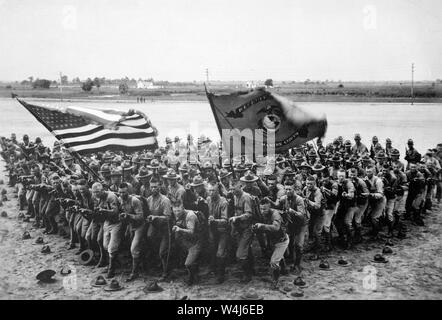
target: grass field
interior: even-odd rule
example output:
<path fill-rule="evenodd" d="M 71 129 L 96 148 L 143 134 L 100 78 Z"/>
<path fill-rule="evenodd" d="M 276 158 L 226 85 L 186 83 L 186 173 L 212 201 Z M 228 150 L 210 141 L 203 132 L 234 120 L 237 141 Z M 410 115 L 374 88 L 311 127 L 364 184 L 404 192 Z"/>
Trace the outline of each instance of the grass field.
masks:
<path fill-rule="evenodd" d="M 406 102 L 410 100 L 411 83 L 389 82 L 343 82 L 341 87 L 339 82 L 312 82 L 308 83 L 298 82 L 275 82 L 275 86 L 271 90 L 297 101 L 328 101 L 332 102 L 341 101 L 382 102 Z M 103 85 L 100 89 L 94 88 L 89 92 L 85 92 L 77 85 L 63 86 L 61 94 L 59 88 L 55 87 L 48 89 L 34 89 L 14 83 L 0 83 L 0 97 L 10 97 L 12 91 L 22 97 L 58 99 L 89 99 L 134 100 L 141 96 L 149 100 L 171 100 L 200 101 L 205 99 L 204 83 L 200 82 L 181 84 L 171 84 L 163 88 L 155 89 L 143 89 L 129 88 L 129 92 L 121 96 L 117 86 Z M 416 82 L 414 88 L 415 102 L 442 102 L 442 83 L 430 82 Z M 208 86 L 209 90 L 218 93 L 224 93 L 247 89 L 244 83 L 234 82 L 211 82 Z"/>

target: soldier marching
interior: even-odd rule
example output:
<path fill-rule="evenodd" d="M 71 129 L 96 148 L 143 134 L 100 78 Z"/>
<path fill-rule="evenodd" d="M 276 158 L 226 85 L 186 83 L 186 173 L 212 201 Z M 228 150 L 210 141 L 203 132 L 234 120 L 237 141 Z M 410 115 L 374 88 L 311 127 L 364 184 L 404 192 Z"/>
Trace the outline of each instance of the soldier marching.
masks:
<path fill-rule="evenodd" d="M 413 140 L 409 138 L 404 155 L 394 145 L 389 137 L 384 145 L 374 136 L 369 149 L 362 141 L 361 135 L 356 133 L 353 142 L 339 137 L 327 145 L 308 143 L 257 163 L 244 157 L 230 159 L 223 156 L 217 144 L 202 136 L 196 144 L 189 134 L 185 148 L 179 137 L 166 138 L 166 146 L 156 150 L 128 154 L 108 151 L 84 157 L 80 162 L 57 142 L 50 150 L 38 136 L 33 143 L 27 134 L 19 141 L 14 133 L 10 138 L 0 137 L 1 154 L 7 166 L 9 185 L 17 191 L 21 219 L 49 235 L 58 235 L 69 239 L 68 249 L 78 248 L 77 255 L 89 249 L 94 253 L 95 267 L 103 269 L 109 279 L 121 272 L 123 252 L 130 252 L 131 268 L 127 283 L 160 268 L 161 280 L 167 280 L 173 271 L 184 267 L 187 272 L 186 282 L 190 285 L 200 282 L 200 267 L 208 267 L 219 285 L 227 279 L 229 267 L 238 264 L 242 270 L 241 281 L 247 283 L 253 279 L 257 258 L 266 259 L 273 288 L 278 288 L 279 277 L 290 272 L 302 276 L 304 254 L 309 252 L 318 258 L 325 257 L 338 246 L 343 250 L 353 250 L 363 242 L 383 241 L 387 238 L 405 239 L 409 219 L 415 225 L 422 226 L 427 213 L 441 203 L 442 143 L 422 155 L 415 149 Z M 194 150 L 202 151 L 196 157 Z"/>

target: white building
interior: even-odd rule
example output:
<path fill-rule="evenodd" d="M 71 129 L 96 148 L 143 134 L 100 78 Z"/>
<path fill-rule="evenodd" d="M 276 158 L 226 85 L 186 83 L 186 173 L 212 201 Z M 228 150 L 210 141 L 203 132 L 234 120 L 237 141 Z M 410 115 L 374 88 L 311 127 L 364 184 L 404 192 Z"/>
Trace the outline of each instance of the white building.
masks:
<path fill-rule="evenodd" d="M 153 89 L 162 88 L 159 86 L 155 86 L 153 82 L 154 81 L 146 81 L 141 80 L 137 81 L 137 89 Z"/>

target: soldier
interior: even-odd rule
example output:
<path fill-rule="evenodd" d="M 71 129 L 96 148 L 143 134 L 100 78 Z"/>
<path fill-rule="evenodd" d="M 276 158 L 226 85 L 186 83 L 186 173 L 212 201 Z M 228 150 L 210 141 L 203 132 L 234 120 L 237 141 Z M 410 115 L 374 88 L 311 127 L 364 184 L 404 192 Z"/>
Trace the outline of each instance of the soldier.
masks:
<path fill-rule="evenodd" d="M 163 176 L 164 179 L 168 181 L 167 193 L 167 197 L 171 200 L 172 203 L 178 200 L 183 200 L 184 195 L 185 191 L 184 187 L 180 184 L 178 183 L 178 179 L 180 178 L 173 169 L 169 169 L 166 175 Z"/>
<path fill-rule="evenodd" d="M 325 210 L 324 215 L 323 228 L 325 235 L 326 242 L 327 248 L 326 246 L 326 251 L 331 251 L 333 248 L 331 229 L 331 225 L 333 217 L 336 211 L 336 206 L 339 199 L 338 196 L 338 185 L 334 179 L 330 177 L 322 179 L 320 188 L 325 200 Z"/>
<path fill-rule="evenodd" d="M 304 162 L 297 168 L 301 171 L 295 177 L 296 180 L 300 181 L 303 186 L 305 186 L 307 178 L 310 174 L 311 170 L 311 166 L 310 166 L 305 162 Z"/>
<path fill-rule="evenodd" d="M 382 148 L 379 143 L 379 140 L 377 136 L 373 136 L 372 141 L 372 143 L 370 147 L 370 156 L 373 160 L 376 157 L 377 153 L 377 151 L 375 151 L 380 149 L 378 148 Z"/>
<path fill-rule="evenodd" d="M 334 154 L 331 160 L 333 164 L 332 167 L 329 167 L 329 176 L 336 180 L 338 171 L 341 169 L 342 159 L 338 154 Z"/>
<path fill-rule="evenodd" d="M 396 200 L 397 180 L 396 175 L 392 174 L 390 166 L 388 164 L 384 164 L 382 170 L 381 176 L 384 188 L 384 193 L 386 200 L 385 211 L 385 215 L 387 219 L 388 234 L 391 238 L 393 235 L 394 214 L 393 216 L 394 209 L 394 205 Z"/>
<path fill-rule="evenodd" d="M 197 214 L 193 211 L 185 209 L 181 200 L 177 200 L 172 207 L 174 215 L 176 218 L 176 224 L 173 226 L 172 231 L 175 235 L 178 245 L 187 251 L 187 256 L 184 264 L 188 272 L 187 284 L 192 285 L 198 281 L 198 274 L 199 266 L 198 261 L 202 248 L 202 240 L 201 236 L 202 232 L 202 225 L 198 218 Z"/>
<path fill-rule="evenodd" d="M 92 193 L 93 207 L 91 217 L 91 221 L 87 230 L 86 235 L 86 240 L 90 249 L 94 250 L 95 247 L 98 247 L 99 251 L 99 260 L 94 267 L 100 268 L 108 265 L 108 255 L 107 250 L 104 246 L 103 237 L 103 233 L 104 219 L 103 215 L 96 214 L 95 210 L 98 208 L 100 200 Z M 107 164 L 103 164 L 107 166 Z"/>
<path fill-rule="evenodd" d="M 73 174 L 81 176 L 82 175 L 82 171 L 80 165 L 74 163 L 73 158 L 69 153 L 68 155 L 66 155 L 64 159 L 65 169 L 66 174 L 73 175 Z"/>
<path fill-rule="evenodd" d="M 138 181 L 139 179 L 140 185 L 140 196 L 147 198 L 151 195 L 150 190 L 149 180 L 150 180 L 152 176 L 152 172 L 147 169 L 148 168 L 142 167 L 141 167 L 137 176 Z"/>
<path fill-rule="evenodd" d="M 391 164 L 392 166 L 396 164 L 399 170 L 403 172 L 405 172 L 405 167 L 403 163 L 399 160 L 400 154 L 399 150 L 397 149 L 392 149 L 390 155 L 391 160 Z"/>
<path fill-rule="evenodd" d="M 388 159 L 391 159 L 391 154 L 393 150 L 394 150 L 396 149 L 392 147 L 392 142 L 390 138 L 387 138 L 386 141 L 385 153 L 386 153 Z"/>
<path fill-rule="evenodd" d="M 130 194 L 139 194 L 140 190 L 140 185 L 138 180 L 132 174 L 133 167 L 129 161 L 128 160 L 124 160 L 122 164 L 122 182 L 126 182 L 128 185 Z"/>
<path fill-rule="evenodd" d="M 92 185 L 92 192 L 94 197 L 97 201 L 97 205 L 96 212 L 104 218 L 103 231 L 103 247 L 108 252 L 109 260 L 109 264 L 107 272 L 107 278 L 113 278 L 115 274 L 116 264 L 116 260 L 121 241 L 123 227 L 121 221 L 119 221 L 119 215 L 120 211 L 118 198 L 112 191 L 104 191 L 102 184 L 97 182 Z"/>
<path fill-rule="evenodd" d="M 157 247 L 159 241 L 159 256 L 161 260 L 162 270 L 162 279 L 166 279 L 168 275 L 169 267 L 170 244 L 171 238 L 171 228 L 174 221 L 170 200 L 165 196 L 160 193 L 159 186 L 159 181 L 154 176 L 150 181 L 150 190 L 151 194 L 147 199 L 147 208 L 149 215 L 147 219 L 148 224 L 147 233 L 148 249 L 149 247 L 148 257 L 152 259 L 152 250 Z"/>
<path fill-rule="evenodd" d="M 365 182 L 362 178 L 358 177 L 358 170 L 355 168 L 351 168 L 349 172 L 349 178 L 353 184 L 355 188 L 355 198 L 357 210 L 354 213 L 354 223 L 355 227 L 354 238 L 354 243 L 359 243 L 363 241 L 361 230 L 362 232 L 362 219 L 366 210 L 368 206 L 368 195 L 369 191 L 367 186 Z"/>
<path fill-rule="evenodd" d="M 220 183 L 219 184 L 220 192 L 222 196 L 226 197 L 229 191 L 229 187 L 232 180 L 232 173 L 230 172 L 226 169 L 222 168 L 220 171 L 219 175 L 219 179 Z"/>
<path fill-rule="evenodd" d="M 111 184 L 109 186 L 109 190 L 115 193 L 118 192 L 118 188 L 119 186 L 122 182 L 122 171 L 120 167 L 115 167 L 117 168 L 112 168 L 110 175 L 111 180 Z"/>
<path fill-rule="evenodd" d="M 336 225 L 341 242 L 344 246 L 344 248 L 348 249 L 352 247 L 353 243 L 352 226 L 354 215 L 357 209 L 355 198 L 355 187 L 351 180 L 346 178 L 346 174 L 345 170 L 341 169 L 337 172 L 338 191 L 338 195 L 339 203 L 336 214 Z"/>
<path fill-rule="evenodd" d="M 285 192 L 284 186 L 282 184 L 278 183 L 275 175 L 272 174 L 267 177 L 267 184 L 269 192 L 268 193 L 268 197 L 274 202 L 282 196 Z"/>
<path fill-rule="evenodd" d="M 219 188 L 219 184 L 215 182 L 211 182 L 208 186 L 208 193 L 207 202 L 209 210 L 209 216 L 208 220 L 209 226 L 209 243 L 211 258 L 211 268 L 212 270 L 216 269 L 217 283 L 221 283 L 224 282 L 225 276 L 225 270 L 227 254 L 227 246 L 229 238 L 228 229 L 228 203 L 226 199 L 220 195 Z"/>
<path fill-rule="evenodd" d="M 418 170 L 416 163 L 410 162 L 409 165 L 409 170 L 406 171 L 407 181 L 409 182 L 408 193 L 406 200 L 405 207 L 406 212 L 404 218 L 409 219 L 413 216 L 414 222 L 418 225 L 423 226 L 424 223 L 420 215 L 424 200 L 425 184 L 425 178 L 423 174 Z"/>
<path fill-rule="evenodd" d="M 112 158 L 110 166 L 111 170 L 111 171 L 117 169 L 117 168 L 121 168 L 121 165 L 123 160 L 121 156 L 114 156 L 116 157 Z M 117 187 L 118 189 L 118 186 Z"/>
<path fill-rule="evenodd" d="M 119 217 L 121 221 L 129 222 L 129 230 L 131 237 L 131 245 L 130 249 L 132 257 L 132 272 L 126 280 L 128 282 L 135 280 L 139 274 L 139 266 L 141 261 L 141 257 L 143 242 L 146 233 L 146 227 L 142 205 L 140 200 L 135 196 L 129 194 L 129 187 L 127 183 L 124 182 L 119 185 L 119 196 L 121 211 Z"/>
<path fill-rule="evenodd" d="M 236 257 L 238 259 L 243 271 L 243 277 L 241 281 L 243 283 L 250 283 L 253 272 L 253 256 L 251 250 L 251 246 L 253 238 L 253 234 L 251 228 L 253 220 L 253 205 L 251 196 L 243 191 L 240 182 L 234 180 L 230 186 L 230 190 L 234 196 L 234 216 L 228 219 L 232 229 L 232 233 L 236 241 L 237 246 Z"/>
<path fill-rule="evenodd" d="M 351 149 L 353 153 L 359 156 L 361 156 L 366 153 L 368 152 L 368 150 L 366 146 L 362 143 L 361 142 L 361 137 L 359 133 L 356 133 L 354 137 L 355 144 L 353 145 Z"/>
<path fill-rule="evenodd" d="M 407 143 L 408 147 L 408 149 L 406 149 L 406 154 L 404 158 L 407 162 L 407 168 L 406 166 L 407 171 L 410 167 L 411 162 L 412 163 L 416 163 L 415 164 L 421 161 L 421 155 L 414 147 L 414 143 L 412 139 L 409 139 Z"/>
<path fill-rule="evenodd" d="M 79 212 L 84 212 L 89 214 L 81 214 L 78 221 L 76 226 L 76 230 L 79 240 L 80 246 L 79 251 L 75 254 L 80 254 L 83 250 L 87 249 L 92 249 L 91 244 L 87 242 L 87 238 L 86 235 L 92 220 L 91 213 L 94 208 L 94 204 L 91 193 L 88 187 L 85 179 L 80 179 L 78 182 L 78 190 L 80 194 L 80 205 L 82 209 L 87 209 Z"/>
<path fill-rule="evenodd" d="M 272 248 L 272 252 L 270 260 L 270 267 L 272 272 L 273 288 L 277 289 L 281 270 L 280 264 L 284 259 L 284 254 L 289 244 L 289 238 L 286 232 L 286 227 L 281 216 L 277 211 L 270 208 L 270 202 L 267 198 L 260 201 L 260 208 L 262 219 L 262 223 L 257 223 L 253 225 L 253 229 L 257 231 L 266 233 Z"/>
<path fill-rule="evenodd" d="M 321 238 L 324 221 L 324 199 L 322 194 L 320 190 L 317 186 L 315 178 L 313 176 L 309 176 L 306 181 L 306 185 L 303 190 L 303 194 L 306 208 L 309 212 L 310 218 L 309 229 L 309 233 L 313 238 L 313 243 L 310 249 L 316 252 L 320 252 L 324 250 L 321 243 Z"/>
<path fill-rule="evenodd" d="M 257 186 L 256 182 L 258 181 L 258 177 L 255 176 L 251 171 L 247 171 L 245 175 L 240 178 L 240 180 L 243 184 L 243 191 L 253 196 L 260 198 L 262 197 L 262 193 L 260 188 Z"/>
<path fill-rule="evenodd" d="M 384 189 L 383 184 L 381 179 L 375 175 L 375 169 L 372 165 L 366 168 L 366 172 L 367 176 L 365 180 L 369 191 L 368 197 L 369 201 L 369 213 L 372 223 L 371 240 L 379 240 L 378 234 L 381 228 L 380 219 L 385 208 L 386 203 L 386 199 L 384 195 Z"/>
<path fill-rule="evenodd" d="M 397 179 L 396 194 L 396 198 L 394 206 L 394 210 L 393 213 L 395 218 L 394 227 L 399 227 L 398 237 L 403 237 L 404 235 L 401 220 L 401 212 L 403 212 L 405 208 L 405 193 L 408 189 L 407 182 L 407 178 L 406 174 L 402 171 L 397 163 L 393 163 L 392 166 L 393 172 Z"/>
<path fill-rule="evenodd" d="M 300 181 L 296 180 L 286 180 L 284 187 L 286 193 L 275 202 L 270 201 L 273 207 L 282 211 L 282 216 L 284 221 L 287 221 L 287 232 L 289 236 L 289 255 L 293 262 L 292 270 L 299 274 L 302 271 L 301 266 L 302 256 L 305 238 L 308 228 L 310 216 L 308 211 L 306 210 L 304 201 L 302 197 L 302 185 Z"/>

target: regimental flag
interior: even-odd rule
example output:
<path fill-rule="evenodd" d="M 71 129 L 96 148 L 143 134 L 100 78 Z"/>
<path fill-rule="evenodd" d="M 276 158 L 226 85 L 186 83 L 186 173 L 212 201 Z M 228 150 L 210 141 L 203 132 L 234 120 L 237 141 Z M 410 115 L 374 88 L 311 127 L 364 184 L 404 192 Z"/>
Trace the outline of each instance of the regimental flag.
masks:
<path fill-rule="evenodd" d="M 157 131 L 151 124 L 150 120 L 141 112 L 130 109 L 128 113 L 115 110 L 103 110 L 81 107 L 60 107 L 38 106 L 17 99 L 30 113 L 63 143 L 63 145 L 71 151 L 82 155 L 105 151 L 109 150 L 130 152 L 147 149 L 152 150 L 157 148 Z"/>
<path fill-rule="evenodd" d="M 236 129 L 240 130 L 249 129 L 253 130 L 260 129 L 263 131 L 263 141 L 257 141 L 255 136 L 255 143 L 261 143 L 267 148 L 272 147 L 277 154 L 293 147 L 304 143 L 317 137 L 324 137 L 327 127 L 327 121 L 325 115 L 317 116 L 310 114 L 296 106 L 294 102 L 261 88 L 245 92 L 235 92 L 230 94 L 220 95 L 213 94 L 206 91 L 207 96 L 219 130 L 222 136 L 222 129 Z M 275 144 L 271 146 L 266 144 L 266 136 L 274 135 Z"/>

